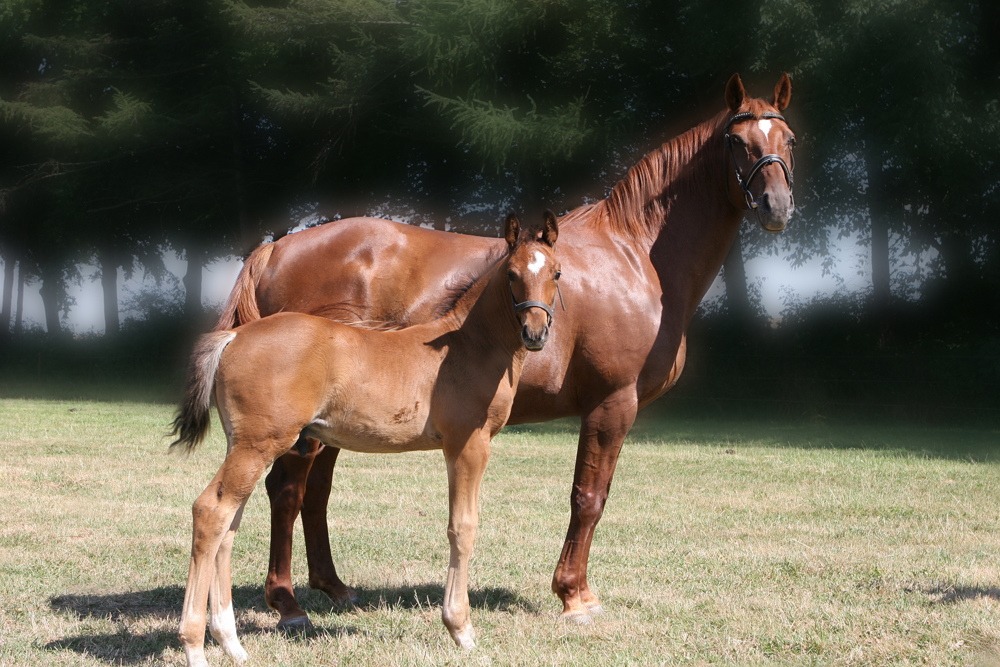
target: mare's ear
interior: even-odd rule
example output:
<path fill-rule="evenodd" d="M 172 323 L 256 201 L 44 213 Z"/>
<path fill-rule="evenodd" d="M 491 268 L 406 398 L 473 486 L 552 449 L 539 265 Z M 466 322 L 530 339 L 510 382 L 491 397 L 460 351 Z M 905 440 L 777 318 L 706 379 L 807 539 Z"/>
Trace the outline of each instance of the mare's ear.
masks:
<path fill-rule="evenodd" d="M 791 93 L 791 86 L 790 79 L 784 71 L 781 78 L 775 87 L 773 106 L 780 112 L 787 107 L 790 101 Z"/>
<path fill-rule="evenodd" d="M 558 225 L 556 216 L 552 211 L 547 209 L 543 214 L 543 222 L 542 241 L 551 247 L 554 245 L 558 237 Z"/>
<path fill-rule="evenodd" d="M 505 223 L 505 238 L 510 249 L 513 249 L 516 243 L 520 229 L 520 223 L 515 213 L 511 212 L 508 216 Z"/>
<path fill-rule="evenodd" d="M 729 109 L 734 112 L 738 111 L 742 105 L 745 97 L 745 90 L 738 73 L 734 73 L 727 83 L 725 95 L 726 102 Z"/>

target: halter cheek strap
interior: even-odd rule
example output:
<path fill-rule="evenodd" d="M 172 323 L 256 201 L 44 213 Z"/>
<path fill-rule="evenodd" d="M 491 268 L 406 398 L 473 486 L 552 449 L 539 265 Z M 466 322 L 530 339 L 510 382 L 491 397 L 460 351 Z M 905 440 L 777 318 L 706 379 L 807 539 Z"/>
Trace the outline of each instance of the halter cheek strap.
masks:
<path fill-rule="evenodd" d="M 783 170 L 792 200 L 794 206 L 794 199 L 792 193 L 793 182 L 792 171 L 783 159 L 778 154 L 770 154 L 762 156 L 751 167 L 745 179 L 741 176 L 734 153 L 730 131 L 732 125 L 743 121 L 758 118 L 753 112 L 746 111 L 736 114 L 726 123 L 724 136 L 725 148 L 732 162 L 733 170 L 737 181 L 743 191 L 744 197 L 748 210 L 754 210 L 760 224 L 760 214 L 757 203 L 749 188 L 753 180 L 764 167 L 774 163 L 779 165 Z M 758 117 L 762 119 L 778 119 L 787 123 L 786 119 L 780 114 L 773 112 L 764 112 Z M 731 199 L 729 181 L 727 177 L 726 182 L 727 195 Z"/>

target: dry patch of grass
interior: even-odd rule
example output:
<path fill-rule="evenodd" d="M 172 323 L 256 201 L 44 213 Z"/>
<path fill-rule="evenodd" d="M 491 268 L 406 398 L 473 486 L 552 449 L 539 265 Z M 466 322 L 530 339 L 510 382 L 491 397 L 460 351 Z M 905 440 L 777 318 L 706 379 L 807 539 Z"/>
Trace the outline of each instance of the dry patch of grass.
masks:
<path fill-rule="evenodd" d="M 339 572 L 361 595 L 358 608 L 338 607 L 306 587 L 305 552 L 296 544 L 294 569 L 300 598 L 316 629 L 290 636 L 275 631 L 276 615 L 263 604 L 262 584 L 267 562 L 268 510 L 263 487 L 251 498 L 234 553 L 235 606 L 244 644 L 256 665 L 578 664 L 995 665 L 1000 654 L 1000 490 L 996 430 L 901 427 L 687 422 L 642 424 L 625 447 L 590 560 L 590 580 L 608 612 L 588 627 L 563 623 L 548 584 L 566 529 L 576 438 L 573 423 L 510 428 L 496 440 L 483 491 L 480 534 L 471 568 L 471 595 L 480 648 L 468 655 L 454 648 L 439 619 L 447 561 L 445 470 L 440 452 L 377 457 L 342 453 L 331 501 L 330 525 Z M 203 448 L 189 458 L 167 455 L 163 437 L 173 409 L 161 404 L 0 400 L 0 665 L 179 665 L 184 663 L 175 634 L 190 550 L 190 505 L 222 461 L 224 447 L 218 427 Z M 210 661 L 228 664 L 210 638 Z"/>

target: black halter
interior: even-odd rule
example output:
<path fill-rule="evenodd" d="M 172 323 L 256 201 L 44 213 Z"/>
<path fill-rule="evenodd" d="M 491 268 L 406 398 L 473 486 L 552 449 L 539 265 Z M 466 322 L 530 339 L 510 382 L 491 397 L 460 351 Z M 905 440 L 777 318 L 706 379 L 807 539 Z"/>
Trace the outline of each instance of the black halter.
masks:
<path fill-rule="evenodd" d="M 744 197 L 748 210 L 754 210 L 759 223 L 761 223 L 758 205 L 749 189 L 751 182 L 764 167 L 775 162 L 781 167 L 785 175 L 794 207 L 792 170 L 780 156 L 775 154 L 764 155 L 755 162 L 750 169 L 745 179 L 741 175 L 736 161 L 729 130 L 733 124 L 747 120 L 758 118 L 753 112 L 746 111 L 734 115 L 726 124 L 724 139 L 726 150 L 731 159 L 736 179 L 744 193 Z M 778 119 L 788 123 L 782 115 L 774 112 L 763 112 L 758 119 Z M 731 199 L 729 181 L 727 177 L 726 182 L 727 195 Z"/>
<path fill-rule="evenodd" d="M 536 307 L 543 309 L 547 313 L 548 317 L 547 325 L 551 325 L 554 313 L 555 295 L 551 305 L 537 300 L 527 300 L 522 302 L 518 302 L 511 291 L 512 302 L 516 313 L 529 308 Z M 566 309 L 558 282 L 556 282 L 557 293 L 564 312 Z"/>

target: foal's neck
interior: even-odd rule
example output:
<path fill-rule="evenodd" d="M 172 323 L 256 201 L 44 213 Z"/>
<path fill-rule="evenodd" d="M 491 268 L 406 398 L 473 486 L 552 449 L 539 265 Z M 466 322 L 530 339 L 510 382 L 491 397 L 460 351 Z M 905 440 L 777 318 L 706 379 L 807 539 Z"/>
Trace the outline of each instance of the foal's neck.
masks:
<path fill-rule="evenodd" d="M 443 328 L 461 333 L 462 338 L 468 344 L 495 351 L 501 351 L 504 358 L 520 355 L 522 359 L 526 351 L 520 333 L 521 326 L 514 309 L 512 295 L 507 277 L 508 258 L 504 258 L 477 280 L 456 303 L 453 309 L 438 321 Z"/>

